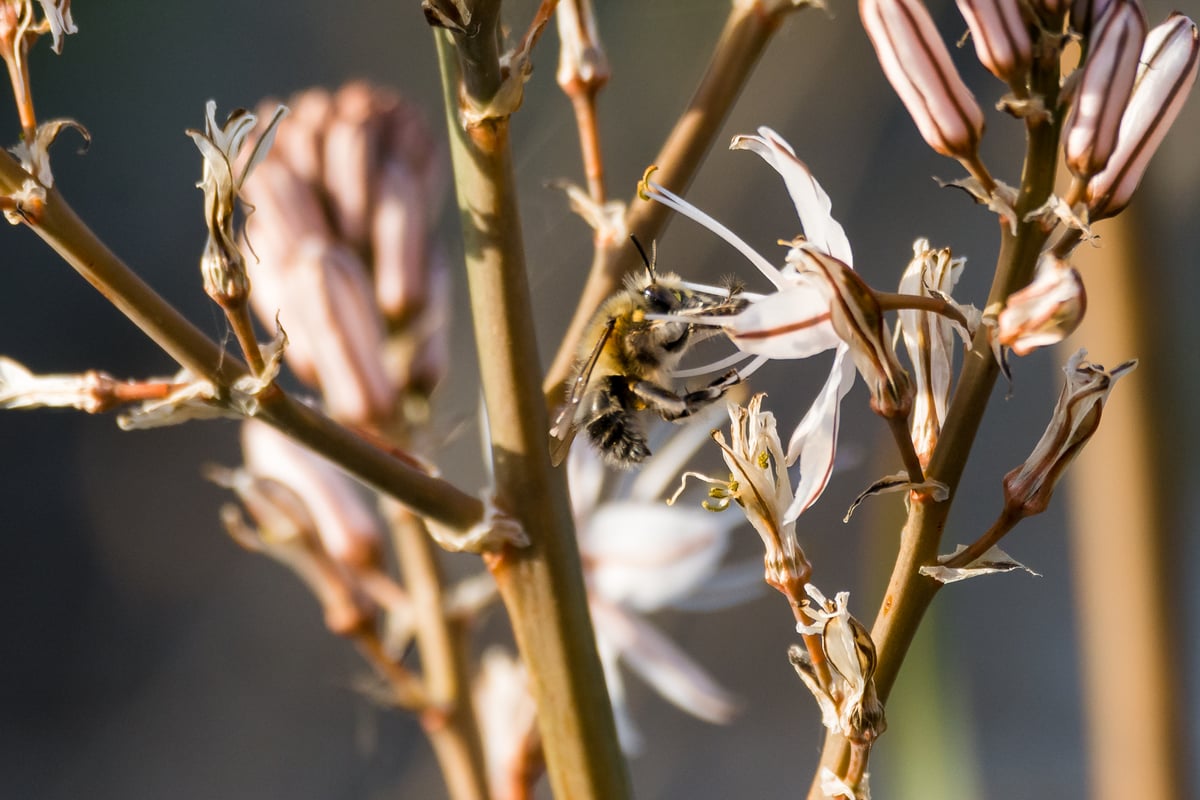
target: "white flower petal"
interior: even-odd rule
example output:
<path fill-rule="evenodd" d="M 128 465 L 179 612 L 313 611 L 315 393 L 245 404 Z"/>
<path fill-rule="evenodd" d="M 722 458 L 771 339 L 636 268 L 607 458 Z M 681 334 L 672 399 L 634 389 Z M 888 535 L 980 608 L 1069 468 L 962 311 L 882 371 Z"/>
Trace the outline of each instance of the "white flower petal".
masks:
<path fill-rule="evenodd" d="M 728 547 L 728 533 L 738 521 L 734 515 L 719 515 L 697 509 L 627 501 L 604 503 L 586 521 L 578 536 L 581 555 L 589 565 L 588 574 L 590 588 L 607 601 L 642 611 L 653 611 L 675 602 L 691 593 L 715 572 Z"/>
<path fill-rule="evenodd" d="M 618 647 L 623 661 L 665 699 L 693 716 L 715 724 L 724 724 L 732 719 L 739 707 L 737 700 L 697 663 L 654 627 L 633 615 L 603 604 L 593 604 L 592 613 L 598 629 Z"/>
<path fill-rule="evenodd" d="M 778 359 L 804 358 L 838 346 L 840 342 L 831 324 L 828 299 L 810 279 L 800 283 L 790 284 L 752 304 L 737 315 L 723 321 L 727 335 L 741 351 Z"/>
<path fill-rule="evenodd" d="M 789 464 L 799 462 L 800 478 L 793 500 L 784 517 L 785 522 L 794 521 L 821 495 L 832 473 L 836 452 L 841 400 L 852 387 L 856 373 L 853 360 L 846 357 L 850 349 L 844 344 L 840 344 L 830 375 L 820 393 L 794 432 L 789 443 L 787 458 Z"/>
<path fill-rule="evenodd" d="M 1036 577 L 1041 577 L 1041 575 L 1007 555 L 998 546 L 994 546 L 981 556 L 963 568 L 952 568 L 939 565 L 921 567 L 919 571 L 923 575 L 933 578 L 943 584 L 955 582 L 983 575 L 1010 572 L 1020 569 Z M 939 564 L 950 560 L 966 549 L 965 545 L 958 545 L 953 553 L 938 557 Z"/>
<path fill-rule="evenodd" d="M 759 127 L 757 136 L 744 135 L 734 137 L 730 149 L 745 149 L 756 153 L 780 174 L 793 201 L 807 240 L 818 249 L 852 266 L 852 254 L 850 245 L 843 228 L 831 215 L 832 202 L 803 161 L 797 158 L 791 146 L 769 127 Z"/>

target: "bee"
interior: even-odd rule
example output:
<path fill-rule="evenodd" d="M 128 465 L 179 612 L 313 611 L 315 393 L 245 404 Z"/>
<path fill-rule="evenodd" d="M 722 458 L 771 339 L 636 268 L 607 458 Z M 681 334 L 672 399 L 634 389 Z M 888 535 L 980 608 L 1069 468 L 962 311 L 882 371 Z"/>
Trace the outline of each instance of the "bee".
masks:
<path fill-rule="evenodd" d="M 716 400 L 741 379 L 737 371 L 731 370 L 704 387 L 677 395 L 667 383 L 689 345 L 716 334 L 715 329 L 701 327 L 681 319 L 649 319 L 650 314 L 680 317 L 735 314 L 745 308 L 746 300 L 738 296 L 739 289 L 732 287 L 725 296 L 689 289 L 676 274 L 655 272 L 655 257 L 648 258 L 637 239 L 632 239 L 647 267 L 644 275 L 628 277 L 624 288 L 604 302 L 584 335 L 574 378 L 570 379 L 568 396 L 550 431 L 552 464 L 559 465 L 565 458 L 575 434 L 582 428 L 610 466 L 627 469 L 641 463 L 651 454 L 636 412 L 651 408 L 665 420 L 676 421 L 687 417 Z"/>

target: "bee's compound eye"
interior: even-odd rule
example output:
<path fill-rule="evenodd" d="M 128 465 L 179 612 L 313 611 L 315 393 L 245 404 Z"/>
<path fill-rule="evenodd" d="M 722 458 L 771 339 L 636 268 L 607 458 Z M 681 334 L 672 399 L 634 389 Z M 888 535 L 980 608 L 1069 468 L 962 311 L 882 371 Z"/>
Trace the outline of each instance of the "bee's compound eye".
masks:
<path fill-rule="evenodd" d="M 643 291 L 643 297 L 650 309 L 657 312 L 668 312 L 677 306 L 679 294 L 656 283 L 648 285 Z"/>

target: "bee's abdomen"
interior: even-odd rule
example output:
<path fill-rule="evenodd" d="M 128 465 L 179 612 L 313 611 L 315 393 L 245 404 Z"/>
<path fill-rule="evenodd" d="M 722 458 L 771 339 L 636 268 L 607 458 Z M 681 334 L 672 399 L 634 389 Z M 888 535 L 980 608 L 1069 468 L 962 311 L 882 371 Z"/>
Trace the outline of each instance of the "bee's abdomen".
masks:
<path fill-rule="evenodd" d="M 589 422 L 584 425 L 589 438 L 610 465 L 626 468 L 644 461 L 651 453 L 631 405 L 633 400 L 625 380 L 619 376 L 609 376 L 606 391 L 598 392 L 594 395 Z"/>

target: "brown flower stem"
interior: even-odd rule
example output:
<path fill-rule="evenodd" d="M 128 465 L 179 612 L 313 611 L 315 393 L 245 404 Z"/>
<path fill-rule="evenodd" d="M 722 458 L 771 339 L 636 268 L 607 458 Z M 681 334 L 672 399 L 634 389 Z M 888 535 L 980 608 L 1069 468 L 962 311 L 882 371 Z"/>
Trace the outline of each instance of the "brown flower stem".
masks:
<path fill-rule="evenodd" d="M 928 495 L 913 495 L 894 568 L 871 633 L 877 652 L 877 667 L 874 678 L 880 701 L 885 704 L 903 660 L 928 606 L 942 584 L 919 573 L 920 566 L 935 565 L 941 537 L 960 479 L 999 372 L 990 344 L 988 330 L 982 325 L 972 340 L 939 440 L 926 470 L 927 479 L 943 483 L 951 493 L 945 502 L 936 502 Z M 1036 219 L 1026 221 L 1027 214 L 1043 205 L 1054 188 L 1061 121 L 1047 122 L 1030 118 L 1027 122 L 1028 139 L 1024 171 L 1015 208 L 1019 222 L 1015 236 L 1001 220 L 1001 247 L 987 305 L 1003 302 L 1009 295 L 1029 282 L 1048 234 Z M 1057 101 L 1059 75 L 1057 62 L 1048 59 L 1035 68 L 1033 87 L 1052 108 Z M 843 776 L 850 756 L 847 740 L 831 733 L 827 734 L 820 764 Z M 810 800 L 820 799 L 819 767 L 809 791 Z"/>
<path fill-rule="evenodd" d="M 468 40 L 495 38 L 496 29 L 483 27 L 473 34 L 436 32 L 450 133 L 452 163 L 464 237 L 468 281 L 491 448 L 496 506 L 519 520 L 531 543 L 524 549 L 507 548 L 487 559 L 510 617 L 516 641 L 531 676 L 551 787 L 557 797 L 585 800 L 618 800 L 629 796 L 630 785 L 595 644 L 563 471 L 551 469 L 548 454 L 548 415 L 539 384 L 537 351 L 511 157 L 507 116 L 491 117 L 465 127 L 460 113 L 464 87 L 486 90 L 485 74 L 499 74 L 494 65 L 479 65 L 469 57 L 479 50 Z M 485 92 L 468 100 L 475 107 L 486 107 L 493 97 Z M 475 18 L 495 20 L 486 10 Z M 501 86 L 498 77 L 490 84 L 493 92 Z"/>
<path fill-rule="evenodd" d="M 1015 507 L 1006 507 L 983 535 L 957 555 L 945 562 L 944 566 L 952 568 L 960 568 L 965 567 L 984 554 L 1014 528 L 1023 517 Z"/>
<path fill-rule="evenodd" d="M 709 65 L 687 107 L 682 113 L 654 161 L 659 168 L 655 174 L 657 182 L 681 194 L 690 183 L 700 162 L 708 151 L 731 107 L 744 88 L 755 65 L 790 7 L 768 10 L 749 3 L 735 3 L 716 45 Z M 621 240 L 598 249 L 574 315 L 543 383 L 548 405 L 552 407 L 561 402 L 565 384 L 574 364 L 579 344 L 596 309 L 618 289 L 624 276 L 642 267 L 636 248 Z M 658 238 L 669 217 L 669 209 L 656 202 L 640 200 L 635 193 L 626 212 L 626 229 L 644 243 Z"/>
<path fill-rule="evenodd" d="M 255 376 L 261 376 L 265 370 L 265 364 L 254 329 L 248 305 L 243 298 L 242 302 L 237 305 L 223 308 L 231 328 L 247 361 L 251 373 Z"/>
<path fill-rule="evenodd" d="M 421 715 L 422 725 L 438 760 L 451 800 L 487 800 L 489 793 L 483 747 L 471 698 L 469 662 L 465 622 L 448 619 L 445 608 L 442 573 L 437 560 L 437 549 L 421 518 L 397 503 L 387 502 L 384 507 L 404 585 L 413 610 L 416 642 L 420 657 L 423 679 L 431 708 Z"/>
<path fill-rule="evenodd" d="M 597 204 L 604 204 L 607 196 L 603 160 L 598 127 L 596 98 L 598 89 L 590 86 L 581 86 L 576 89 L 567 88 L 563 90 L 569 95 L 574 111 L 579 134 L 586 181 L 590 198 Z M 597 229 L 595 245 L 598 250 L 608 245 L 607 241 L 602 239 L 605 235 L 603 231 Z"/>
<path fill-rule="evenodd" d="M 921 462 L 913 444 L 908 413 L 901 416 L 893 416 L 885 418 L 896 445 L 900 454 L 910 481 L 916 485 L 925 482 L 925 477 Z"/>
<path fill-rule="evenodd" d="M 32 98 L 27 55 L 30 42 L 36 40 L 36 35 L 30 33 L 28 27 L 32 20 L 32 5 L 27 5 L 24 10 L 25 14 L 24 18 L 19 20 L 14 16 L 15 8 L 10 5 L 0 11 L 4 18 L 5 35 L 0 38 L 0 57 L 6 62 L 14 94 L 14 100 L 22 130 L 22 137 L 25 142 L 32 143 L 36 134 L 37 124 Z"/>
<path fill-rule="evenodd" d="M 969 327 L 966 319 L 962 312 L 952 304 L 940 297 L 927 296 L 888 292 L 872 291 L 881 310 L 886 311 L 905 309 L 926 311 L 943 316 L 961 325 L 965 328 Z"/>
<path fill-rule="evenodd" d="M 387 653 L 375 630 L 364 629 L 355 633 L 352 637 L 362 655 L 388 685 L 392 693 L 390 699 L 399 707 L 414 711 L 424 711 L 429 705 L 429 698 L 419 679 L 403 666 L 395 662 Z"/>
<path fill-rule="evenodd" d="M 109 250 L 69 207 L 56 190 L 49 190 L 43 214 L 31 228 L 109 301 L 191 374 L 227 388 L 248 372 L 246 366 L 201 332 Z M 314 409 L 291 398 L 274 385 L 261 393 L 259 418 L 338 465 L 352 475 L 424 514 L 457 529 L 468 529 L 482 519 L 482 502 L 446 481 L 431 476 L 378 449 Z M 0 154 L 0 193 L 12 193 L 28 176 L 13 158 Z"/>

